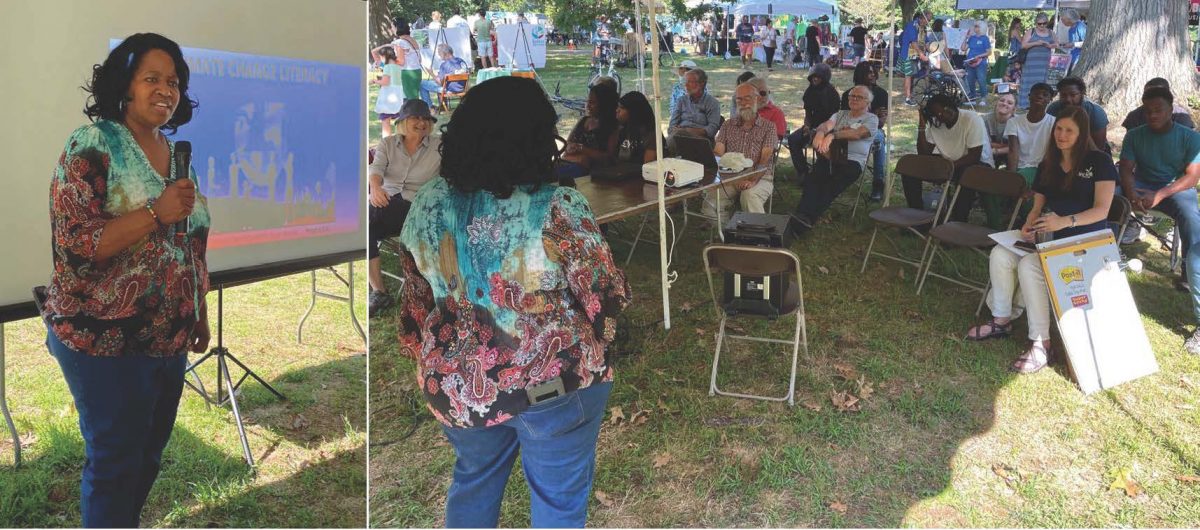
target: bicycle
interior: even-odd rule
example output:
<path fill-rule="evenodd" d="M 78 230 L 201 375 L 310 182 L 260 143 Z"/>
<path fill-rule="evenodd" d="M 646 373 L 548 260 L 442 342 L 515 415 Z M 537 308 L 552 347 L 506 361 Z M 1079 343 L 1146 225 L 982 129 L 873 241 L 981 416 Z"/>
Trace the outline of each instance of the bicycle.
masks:
<path fill-rule="evenodd" d="M 619 95 L 621 88 L 621 79 L 616 69 L 614 55 L 611 49 L 607 44 L 603 44 L 600 48 L 598 56 L 593 58 L 590 75 L 587 84 L 589 88 L 594 85 L 598 78 L 605 76 L 612 78 L 616 83 L 616 88 Z"/>
<path fill-rule="evenodd" d="M 553 95 L 549 98 L 551 102 L 561 105 L 569 110 L 577 112 L 581 117 L 586 114 L 586 99 L 574 99 L 561 96 L 560 91 L 561 81 L 556 83 L 556 87 Z"/>
<path fill-rule="evenodd" d="M 960 102 L 965 100 L 963 93 L 952 73 L 947 74 L 940 71 L 931 71 L 924 66 L 913 81 L 912 92 L 916 99 L 918 107 L 924 107 L 926 101 L 935 94 L 945 94 L 953 97 Z"/>

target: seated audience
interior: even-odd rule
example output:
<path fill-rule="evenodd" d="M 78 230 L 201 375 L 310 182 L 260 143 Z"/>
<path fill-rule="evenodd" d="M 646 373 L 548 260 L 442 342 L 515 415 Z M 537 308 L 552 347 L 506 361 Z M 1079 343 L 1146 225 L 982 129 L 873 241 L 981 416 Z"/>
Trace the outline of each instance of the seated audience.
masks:
<path fill-rule="evenodd" d="M 718 156 L 737 152 L 754 162 L 754 168 L 766 168 L 770 166 L 777 139 L 774 125 L 757 114 L 759 93 L 755 86 L 745 83 L 736 88 L 735 96 L 738 106 L 735 113 L 723 124 L 717 135 L 714 153 Z M 763 175 L 738 181 L 735 185 L 722 186 L 719 194 L 706 193 L 702 214 L 716 218 L 714 196 L 720 200 L 720 225 L 724 225 L 730 216 L 733 198 L 739 198 L 742 210 L 754 213 L 765 213 L 765 205 L 773 193 L 773 167 Z"/>
<path fill-rule="evenodd" d="M 797 172 L 797 177 L 801 178 L 809 172 L 808 161 L 803 150 L 811 143 L 813 131 L 816 127 L 825 122 L 839 109 L 839 99 L 837 90 L 830 84 L 832 72 L 829 66 L 822 63 L 817 63 L 810 70 L 808 77 L 809 85 L 802 96 L 805 113 L 804 126 L 790 134 L 787 139 L 789 149 L 792 154 L 792 160 Z"/>
<path fill-rule="evenodd" d="M 680 98 L 686 95 L 686 73 L 691 70 L 697 68 L 697 64 L 691 60 L 683 60 L 677 69 L 678 79 L 673 86 L 669 102 L 668 117 L 673 116 Z"/>
<path fill-rule="evenodd" d="M 849 94 L 856 86 L 867 86 L 872 94 L 872 99 L 869 111 L 878 118 L 878 127 L 871 146 L 871 151 L 873 158 L 873 179 L 870 200 L 875 201 L 881 201 L 885 183 L 886 171 L 887 143 L 884 127 L 888 114 L 888 92 L 877 84 L 879 72 L 879 63 L 872 61 L 864 61 L 857 64 L 852 75 L 855 86 L 843 93 L 840 106 L 840 110 L 849 110 Z"/>
<path fill-rule="evenodd" d="M 586 107 L 587 115 L 580 119 L 568 137 L 565 150 L 555 169 L 562 185 L 573 186 L 574 179 L 588 174 L 591 168 L 607 164 L 613 160 L 617 151 L 617 127 L 616 110 L 618 99 L 617 92 L 605 84 L 597 84 L 590 87 Z"/>
<path fill-rule="evenodd" d="M 1129 131 L 1139 126 L 1146 124 L 1145 111 L 1144 105 L 1139 107 L 1129 112 L 1120 126 Z M 1172 120 L 1190 129 L 1194 129 L 1195 125 L 1190 114 L 1189 110 L 1185 107 L 1175 103 L 1172 109 Z M 1159 87 L 1170 90 L 1169 82 L 1165 79 L 1160 77 L 1149 80 L 1145 85 L 1144 89 L 1147 90 L 1154 87 Z"/>
<path fill-rule="evenodd" d="M 1016 95 L 1011 92 L 998 95 L 994 110 L 982 115 L 992 152 L 991 167 L 999 167 L 1006 163 L 1009 150 L 1005 129 L 1013 117 L 1016 104 Z M 988 226 L 997 229 L 1004 229 L 1009 222 L 1009 218 L 1005 211 L 1011 204 L 1003 197 L 991 195 L 984 195 L 980 201 L 986 214 Z"/>
<path fill-rule="evenodd" d="M 771 101 L 770 94 L 771 92 L 765 79 L 760 77 L 754 77 L 746 81 L 758 90 L 758 115 L 771 122 L 775 127 L 778 139 L 784 138 L 787 132 L 787 125 L 785 116 L 782 110 Z"/>
<path fill-rule="evenodd" d="M 617 161 L 621 163 L 636 162 L 650 162 L 657 158 L 657 151 L 656 137 L 660 135 L 657 123 L 654 118 L 653 111 L 647 99 L 641 92 L 631 91 L 622 96 L 618 102 L 616 114 L 618 125 L 617 139 L 618 143 Z"/>
<path fill-rule="evenodd" d="M 369 212 L 368 279 L 370 286 L 368 301 L 368 314 L 373 317 L 393 303 L 391 295 L 387 294 L 383 277 L 379 247 L 383 240 L 400 235 L 410 210 L 413 198 L 422 186 L 437 175 L 441 163 L 440 138 L 430 135 L 436 121 L 423 101 L 411 99 L 405 102 L 397 115 L 398 134 L 385 137 L 380 141 L 369 169 Z"/>
<path fill-rule="evenodd" d="M 1021 228 L 1022 239 L 1033 243 L 1036 234 L 1052 235 L 1058 239 L 1104 229 L 1116 182 L 1116 170 L 1108 154 L 1098 150 L 1087 133 L 1089 126 L 1087 112 L 1073 106 L 1062 110 L 1054 125 L 1052 145 L 1048 147 L 1034 185 L 1034 205 Z M 1012 321 L 1024 313 L 1028 315 L 1028 349 L 1009 367 L 1017 373 L 1033 373 L 1046 366 L 1050 357 L 1050 328 L 1052 317 L 1049 295 L 1039 256 L 1036 252 L 1021 256 L 999 244 L 991 250 L 990 262 L 991 289 L 986 298 L 993 317 L 989 322 L 972 327 L 967 334 L 969 341 L 1007 337 L 1012 332 Z M 1044 208 L 1051 212 L 1042 215 Z"/>
<path fill-rule="evenodd" d="M 680 98 L 675 110 L 671 115 L 668 126 L 668 150 L 675 151 L 674 138 L 679 135 L 685 135 L 713 140 L 721 123 L 720 103 L 706 91 L 707 75 L 702 69 L 695 68 L 686 73 L 686 97 Z"/>
<path fill-rule="evenodd" d="M 1059 81 L 1057 85 L 1059 99 L 1048 106 L 1047 111 L 1051 116 L 1058 116 L 1059 109 L 1067 105 L 1081 106 L 1088 115 L 1091 126 L 1090 136 L 1097 147 L 1106 152 L 1111 152 L 1111 147 L 1107 141 L 1106 131 L 1109 121 L 1106 111 L 1101 107 L 1086 98 L 1086 86 L 1083 80 L 1077 77 L 1066 77 Z"/>
<path fill-rule="evenodd" d="M 863 84 L 851 89 L 848 94 L 849 110 L 842 110 L 815 129 L 813 143 L 818 155 L 813 172 L 806 181 L 801 200 L 794 210 L 793 216 L 799 225 L 797 229 L 803 232 L 813 227 L 818 219 L 828 208 L 838 196 L 859 178 L 877 131 L 879 122 L 877 116 L 868 111 L 874 97 L 871 89 Z M 844 159 L 834 159 L 834 142 L 846 142 Z"/>
<path fill-rule="evenodd" d="M 932 155 L 936 149 L 939 154 L 953 163 L 952 182 L 956 184 L 968 167 L 976 165 L 992 165 L 991 147 L 982 117 L 974 111 L 958 109 L 955 98 L 945 94 L 935 94 L 929 98 L 924 108 L 919 112 L 917 149 L 919 154 Z M 953 211 L 949 213 L 948 220 L 965 222 L 975 200 L 975 191 L 963 189 L 959 195 Z M 921 181 L 910 177 L 903 177 L 902 182 L 907 204 L 910 208 L 920 209 L 924 207 Z"/>
<path fill-rule="evenodd" d="M 440 109 L 432 99 L 430 94 L 442 93 L 442 84 L 447 75 L 465 73 L 469 71 L 468 64 L 462 59 L 455 56 L 452 48 L 446 44 L 439 44 L 437 49 L 441 62 L 436 77 L 432 80 L 428 79 L 422 80 L 420 88 L 420 98 L 432 107 L 435 113 Z M 446 85 L 445 93 L 456 94 L 461 93 L 465 88 L 465 83 L 461 81 L 454 81 Z"/>
<path fill-rule="evenodd" d="M 1196 319 L 1200 321 L 1200 217 L 1196 187 L 1200 177 L 1200 133 L 1172 121 L 1174 98 L 1170 91 L 1161 87 L 1146 89 L 1142 99 L 1147 124 L 1131 130 L 1125 137 L 1120 154 L 1121 190 L 1138 211 L 1157 210 L 1170 216 L 1180 232 L 1182 245 L 1181 255 L 1184 259 L 1183 272 L 1192 298 Z M 1185 347 L 1191 354 L 1200 354 L 1200 326 L 1185 343 Z"/>
<path fill-rule="evenodd" d="M 1014 116 L 1007 121 L 1003 134 L 1007 139 L 1007 147 L 1006 162 L 1008 170 L 1017 172 L 1025 178 L 1027 185 L 1032 186 L 1037 173 L 1037 169 L 1045 155 L 1054 126 L 1054 118 L 1047 115 L 1046 108 L 1053 97 L 1053 89 L 1047 83 L 1037 83 L 1029 90 L 1029 108 L 1028 113 Z"/>

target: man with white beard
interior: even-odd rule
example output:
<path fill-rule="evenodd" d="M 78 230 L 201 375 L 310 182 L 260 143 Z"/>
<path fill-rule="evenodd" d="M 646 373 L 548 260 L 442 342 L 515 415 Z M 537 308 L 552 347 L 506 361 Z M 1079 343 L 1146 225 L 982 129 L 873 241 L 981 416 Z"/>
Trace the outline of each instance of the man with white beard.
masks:
<path fill-rule="evenodd" d="M 714 152 L 717 156 L 723 156 L 727 153 L 740 153 L 753 162 L 755 169 L 769 168 L 764 174 L 739 181 L 735 185 L 723 186 L 719 198 L 721 202 L 721 226 L 725 224 L 731 215 L 732 200 L 738 197 L 742 210 L 753 213 L 765 213 L 765 205 L 773 193 L 773 168 L 771 164 L 775 146 L 778 142 L 775 125 L 758 115 L 758 88 L 748 82 L 739 85 L 735 92 L 736 111 L 721 127 L 717 134 Z M 706 192 L 702 213 L 711 217 L 716 216 L 712 194 Z"/>

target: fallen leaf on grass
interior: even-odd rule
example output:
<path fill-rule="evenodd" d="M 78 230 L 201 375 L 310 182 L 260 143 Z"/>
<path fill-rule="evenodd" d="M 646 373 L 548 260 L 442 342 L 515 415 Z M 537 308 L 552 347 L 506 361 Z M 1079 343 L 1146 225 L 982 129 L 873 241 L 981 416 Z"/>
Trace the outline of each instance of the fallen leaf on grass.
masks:
<path fill-rule="evenodd" d="M 860 399 L 865 400 L 869 398 L 874 393 L 874 389 L 871 382 L 867 381 L 865 376 L 861 376 L 856 382 L 857 391 L 856 392 Z"/>
<path fill-rule="evenodd" d="M 19 437 L 20 448 L 24 449 L 28 448 L 38 441 L 38 438 L 36 434 L 32 432 L 30 432 L 20 436 Z"/>
<path fill-rule="evenodd" d="M 848 508 L 849 507 L 845 504 L 839 501 L 835 501 L 829 505 L 830 509 L 840 514 L 845 514 Z"/>
<path fill-rule="evenodd" d="M 610 423 L 617 426 L 621 421 L 626 420 L 626 416 L 625 416 L 621 407 L 611 407 L 609 411 L 610 413 Z"/>
<path fill-rule="evenodd" d="M 685 302 L 681 304 L 680 305 L 681 312 L 687 312 L 692 310 L 694 306 L 691 302 Z"/>
<path fill-rule="evenodd" d="M 648 420 L 649 413 L 645 410 L 639 410 L 638 412 L 634 413 L 630 420 L 633 425 L 638 426 L 645 424 Z"/>
<path fill-rule="evenodd" d="M 296 431 L 302 430 L 307 428 L 310 424 L 309 420 L 300 414 L 296 414 L 292 419 L 290 426 L 290 429 Z"/>
<path fill-rule="evenodd" d="M 839 377 L 849 381 L 857 379 L 858 374 L 854 366 L 848 363 L 839 361 L 833 363 L 834 370 Z"/>
<path fill-rule="evenodd" d="M 994 474 L 1003 479 L 1008 486 L 1012 487 L 1014 483 L 1020 479 L 1019 473 L 1015 470 L 1003 464 L 992 464 L 992 470 Z"/>
<path fill-rule="evenodd" d="M 671 461 L 672 457 L 670 453 L 666 452 L 662 452 L 655 456 L 652 464 L 654 469 L 658 469 L 664 467 Z"/>
<path fill-rule="evenodd" d="M 831 391 L 830 398 L 835 408 L 840 412 L 854 412 L 860 410 L 859 399 L 845 391 Z"/>
<path fill-rule="evenodd" d="M 1135 481 L 1130 476 L 1132 472 L 1130 469 L 1123 469 L 1118 474 L 1117 478 L 1108 486 L 1110 491 L 1119 489 L 1123 490 L 1128 497 L 1135 497 L 1144 491 L 1142 487 Z"/>
<path fill-rule="evenodd" d="M 801 405 L 805 408 L 814 412 L 819 412 L 822 410 L 822 406 L 816 402 L 812 400 L 806 398 L 801 401 Z"/>
<path fill-rule="evenodd" d="M 829 274 L 830 271 L 824 266 L 818 266 L 818 270 L 824 274 Z"/>
<path fill-rule="evenodd" d="M 1175 478 L 1182 482 L 1189 483 L 1193 484 L 1200 483 L 1200 477 L 1193 475 L 1179 475 Z"/>
<path fill-rule="evenodd" d="M 695 331 L 697 335 L 703 337 L 706 333 L 704 329 L 700 328 L 695 328 Z"/>
<path fill-rule="evenodd" d="M 903 280 L 907 279 L 906 278 L 905 270 L 902 268 L 898 270 L 898 275 L 899 279 Z"/>
<path fill-rule="evenodd" d="M 599 501 L 602 506 L 606 508 L 610 508 L 613 506 L 613 502 L 610 498 L 606 493 L 602 491 L 597 489 L 594 493 L 595 498 Z"/>

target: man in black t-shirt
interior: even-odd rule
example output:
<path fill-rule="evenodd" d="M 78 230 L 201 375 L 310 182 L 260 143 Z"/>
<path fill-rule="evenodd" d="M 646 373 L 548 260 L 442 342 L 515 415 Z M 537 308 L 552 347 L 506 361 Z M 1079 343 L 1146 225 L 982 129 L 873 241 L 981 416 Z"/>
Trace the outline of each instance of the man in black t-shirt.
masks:
<path fill-rule="evenodd" d="M 820 31 L 817 25 L 817 20 L 811 22 L 806 31 L 807 54 L 810 67 L 820 62 L 820 44 L 819 39 Z"/>
<path fill-rule="evenodd" d="M 866 38 L 868 31 L 863 25 L 863 20 L 859 17 L 855 22 L 855 26 L 849 33 L 852 42 L 856 63 L 865 57 L 866 43 Z"/>

